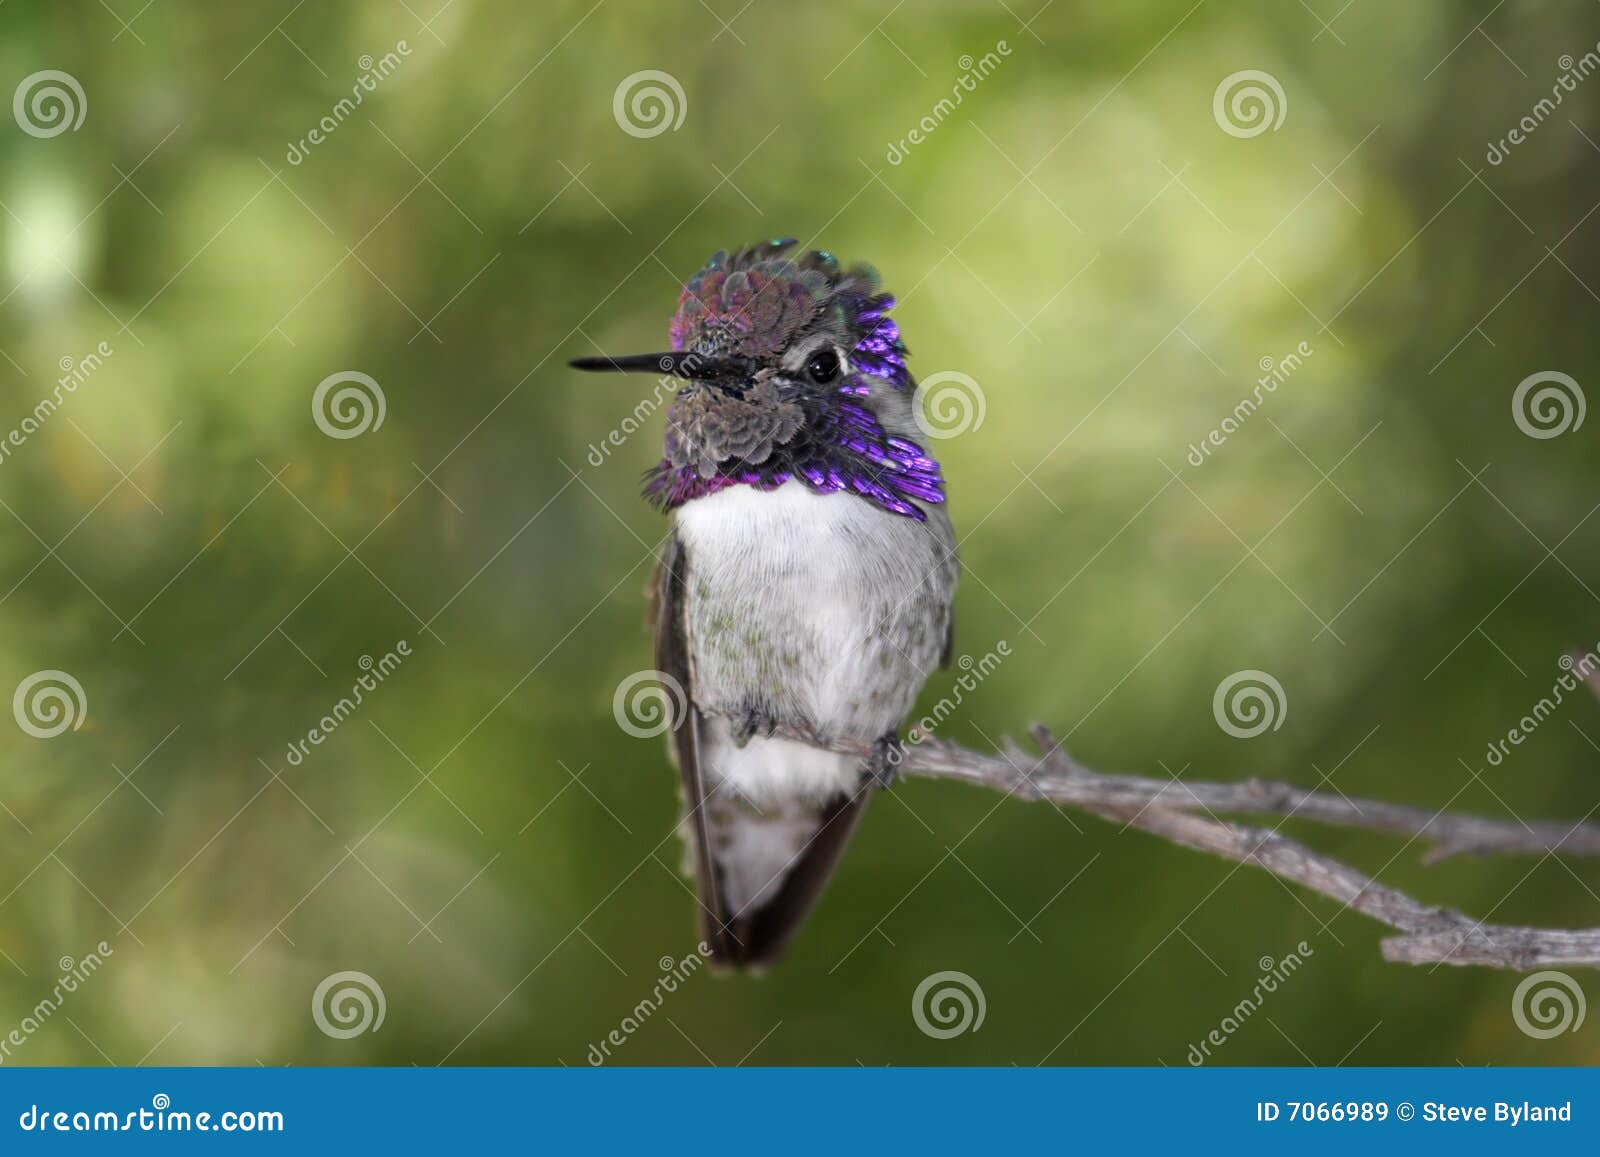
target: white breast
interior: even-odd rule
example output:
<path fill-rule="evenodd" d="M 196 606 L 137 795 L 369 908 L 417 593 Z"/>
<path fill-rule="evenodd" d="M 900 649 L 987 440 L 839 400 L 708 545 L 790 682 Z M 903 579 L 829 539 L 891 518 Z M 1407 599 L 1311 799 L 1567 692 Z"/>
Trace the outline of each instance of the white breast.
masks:
<path fill-rule="evenodd" d="M 939 570 L 943 543 L 928 525 L 891 514 L 850 493 L 816 494 L 795 481 L 768 492 L 738 485 L 679 508 L 675 520 L 686 558 L 689 637 L 695 700 L 708 714 L 735 717 L 755 701 L 781 721 L 809 725 L 829 737 L 868 743 L 900 724 L 937 659 L 947 610 L 948 586 L 941 586 L 937 597 L 919 591 L 919 582 Z M 711 779 L 725 778 L 754 789 L 759 780 L 786 794 L 811 788 L 829 793 L 852 781 L 854 762 L 787 751 L 767 760 L 757 754 L 768 745 L 755 742 L 743 752 L 724 750 L 707 770 Z"/>

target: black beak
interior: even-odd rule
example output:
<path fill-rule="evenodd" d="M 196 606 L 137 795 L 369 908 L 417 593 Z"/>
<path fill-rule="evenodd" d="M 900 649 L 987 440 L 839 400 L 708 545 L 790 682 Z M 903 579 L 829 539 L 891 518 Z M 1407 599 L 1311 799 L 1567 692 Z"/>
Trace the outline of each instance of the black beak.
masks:
<path fill-rule="evenodd" d="M 746 368 L 740 364 L 724 360 L 712 359 L 693 352 L 664 352 L 613 357 L 585 357 L 572 360 L 569 364 L 574 369 L 592 372 L 626 372 L 649 373 L 702 381 L 723 380 L 737 377 L 746 372 Z"/>

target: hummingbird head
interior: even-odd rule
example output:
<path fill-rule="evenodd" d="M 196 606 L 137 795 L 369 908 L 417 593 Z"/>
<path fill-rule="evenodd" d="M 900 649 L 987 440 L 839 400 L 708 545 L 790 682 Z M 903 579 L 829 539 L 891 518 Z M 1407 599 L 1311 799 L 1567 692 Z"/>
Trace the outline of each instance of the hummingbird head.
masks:
<path fill-rule="evenodd" d="M 685 285 L 669 330 L 671 350 L 664 353 L 576 359 L 571 366 L 582 370 L 651 372 L 685 380 L 669 407 L 661 462 L 646 475 L 646 497 L 669 509 L 737 484 L 771 490 L 793 480 L 819 493 L 852 492 L 893 513 L 922 520 L 924 505 L 945 500 L 938 464 L 915 441 L 911 394 L 914 384 L 905 363 L 907 350 L 889 313 L 895 299 L 879 290 L 878 273 L 866 264 L 844 268 L 830 252 L 815 250 L 789 257 L 796 241 L 785 238 L 714 256 Z"/>

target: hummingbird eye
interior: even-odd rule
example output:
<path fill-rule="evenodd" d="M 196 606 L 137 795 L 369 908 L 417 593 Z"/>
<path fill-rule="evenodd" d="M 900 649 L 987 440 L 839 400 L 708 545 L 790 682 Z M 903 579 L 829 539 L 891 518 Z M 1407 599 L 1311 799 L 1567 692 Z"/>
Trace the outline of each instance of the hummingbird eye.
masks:
<path fill-rule="evenodd" d="M 831 349 L 824 349 L 811 356 L 806 368 L 808 376 L 817 384 L 825 384 L 834 380 L 839 373 L 840 365 L 837 353 Z"/>

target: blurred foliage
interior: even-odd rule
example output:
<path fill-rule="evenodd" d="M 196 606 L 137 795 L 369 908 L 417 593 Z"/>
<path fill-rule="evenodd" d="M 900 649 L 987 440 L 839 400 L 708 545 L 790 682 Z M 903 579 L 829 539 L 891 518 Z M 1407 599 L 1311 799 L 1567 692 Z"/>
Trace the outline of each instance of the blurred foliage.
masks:
<path fill-rule="evenodd" d="M 613 689 L 650 660 L 640 601 L 664 522 L 635 496 L 661 419 L 594 464 L 588 452 L 628 417 L 649 381 L 578 378 L 567 357 L 659 348 L 680 282 L 717 248 L 787 233 L 879 266 L 922 375 L 959 368 L 987 395 L 982 428 L 940 444 L 964 551 L 958 649 L 1014 652 L 943 729 L 979 746 L 1044 719 L 1094 766 L 1226 778 L 1263 775 L 1430 806 L 1578 820 L 1600 799 L 1600 704 L 1575 699 L 1498 768 L 1483 753 L 1556 681 L 1558 656 L 1598 639 L 1595 423 L 1546 441 L 1519 432 L 1509 400 L 1529 373 L 1559 369 L 1596 386 L 1598 89 L 1582 86 L 1498 167 L 1483 157 L 1600 35 L 1593 6 L 1418 0 L 1404 5 L 1240 3 L 854 5 L 403 2 L 265 5 L 13 0 L 0 9 L 0 80 L 65 69 L 87 94 L 83 127 L 48 139 L 0 130 L 0 429 L 13 429 L 102 340 L 115 351 L 0 467 L 0 687 L 47 667 L 71 671 L 88 695 L 84 727 L 49 741 L 0 730 L 0 1034 L 49 993 L 59 961 L 107 940 L 115 955 L 9 1063 L 579 1063 L 693 944 L 692 898 L 677 876 L 676 787 L 660 741 L 630 738 L 612 722 Z M 1251 992 L 1260 960 L 1311 944 L 1308 964 L 1215 1055 L 1215 1063 L 1568 1063 L 1595 1059 L 1595 1029 L 1535 1042 L 1514 1027 L 1509 973 L 1384 965 L 1370 922 L 1266 878 L 1079 817 L 954 786 L 910 783 L 879 801 L 791 958 L 762 979 L 694 977 L 614 1055 L 618 1063 L 1184 1063 L 1185 1053 Z M 1542 859 L 1420 864 L 1418 843 L 1286 826 L 1418 895 L 1505 922 L 1600 925 L 1594 864 Z M 983 1029 L 945 1042 L 919 1033 L 908 1007 L 919 980 L 945 968 L 971 973 L 988 995 Z M 335 1041 L 309 1015 L 317 982 L 346 968 L 376 976 L 388 1000 L 382 1031 Z M 1213 688 L 1243 667 L 1272 671 L 1288 695 L 1282 727 L 1242 742 L 1212 720 Z M 382 428 L 337 441 L 312 424 L 311 391 L 343 369 L 372 374 L 387 396 Z M 1271 72 L 1288 99 L 1280 129 L 1240 140 L 1212 119 L 1217 83 L 1247 67 Z M 640 140 L 612 119 L 618 82 L 645 68 L 671 71 L 687 97 L 682 128 Z M 287 749 L 402 638 L 413 655 L 297 767 Z M 1315 353 L 1200 467 L 1185 456 L 1299 342 Z M 899 165 L 884 156 L 1001 39 L 1011 54 Z M 402 39 L 411 54 L 297 165 L 287 154 Z M 950 694 L 955 672 L 934 676 L 924 702 Z"/>

